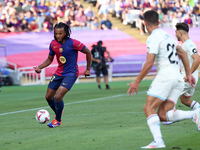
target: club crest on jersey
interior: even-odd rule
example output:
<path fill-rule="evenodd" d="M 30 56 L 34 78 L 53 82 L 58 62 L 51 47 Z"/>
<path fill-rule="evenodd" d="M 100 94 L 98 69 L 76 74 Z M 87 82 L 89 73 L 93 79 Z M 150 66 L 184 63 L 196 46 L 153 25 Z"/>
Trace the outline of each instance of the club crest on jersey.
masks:
<path fill-rule="evenodd" d="M 61 56 L 59 58 L 60 62 L 64 64 L 66 61 L 65 57 Z"/>
<path fill-rule="evenodd" d="M 193 54 L 196 54 L 197 53 L 197 49 L 195 48 L 192 50 Z"/>
<path fill-rule="evenodd" d="M 59 48 L 59 52 L 62 53 L 63 52 L 63 48 Z"/>

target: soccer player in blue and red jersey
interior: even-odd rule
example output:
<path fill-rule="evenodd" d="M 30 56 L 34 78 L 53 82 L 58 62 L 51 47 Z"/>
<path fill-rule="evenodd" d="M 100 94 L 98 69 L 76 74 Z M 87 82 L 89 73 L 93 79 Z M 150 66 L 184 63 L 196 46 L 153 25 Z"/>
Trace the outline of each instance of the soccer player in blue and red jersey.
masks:
<path fill-rule="evenodd" d="M 46 125 L 52 128 L 62 125 L 61 124 L 61 119 L 62 113 L 64 106 L 63 98 L 65 94 L 69 91 L 75 82 L 79 74 L 77 62 L 78 55 L 78 51 L 80 51 L 85 54 L 86 54 L 86 58 L 87 64 L 86 69 L 84 73 L 85 77 L 90 76 L 91 58 L 91 53 L 90 51 L 85 45 L 78 41 L 69 37 L 71 32 L 70 28 L 67 24 L 60 22 L 54 26 L 54 40 L 51 41 L 49 49 L 50 51 L 48 57 L 43 63 L 36 67 L 34 67 L 36 73 L 40 73 L 42 69 L 48 66 L 52 63 L 53 60 L 55 55 L 56 55 L 58 66 L 56 71 L 52 77 L 47 89 L 46 98 L 47 101 L 49 105 L 55 113 L 55 119 L 50 123 Z"/>

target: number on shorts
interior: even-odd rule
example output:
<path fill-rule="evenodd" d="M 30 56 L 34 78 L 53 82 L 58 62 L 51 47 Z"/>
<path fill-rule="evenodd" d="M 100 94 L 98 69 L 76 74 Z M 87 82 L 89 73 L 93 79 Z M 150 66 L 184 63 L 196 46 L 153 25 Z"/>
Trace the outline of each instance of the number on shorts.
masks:
<path fill-rule="evenodd" d="M 171 64 L 176 64 L 174 63 L 178 64 L 178 61 L 176 61 L 177 53 L 175 52 L 174 54 L 174 50 L 175 46 L 174 44 L 172 45 L 168 43 L 167 46 L 167 51 L 170 51 L 170 53 L 168 57 L 169 60 Z"/>
<path fill-rule="evenodd" d="M 52 82 L 55 78 L 55 76 L 52 76 L 52 77 L 50 81 Z"/>

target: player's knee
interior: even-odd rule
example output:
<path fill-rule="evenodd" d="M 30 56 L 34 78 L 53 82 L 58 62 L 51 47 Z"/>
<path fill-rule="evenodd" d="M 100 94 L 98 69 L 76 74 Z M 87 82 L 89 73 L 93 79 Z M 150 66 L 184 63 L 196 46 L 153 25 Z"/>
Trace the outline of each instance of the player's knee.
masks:
<path fill-rule="evenodd" d="M 143 108 L 143 110 L 145 114 L 147 113 L 149 113 L 147 114 L 152 113 L 153 109 L 154 110 L 152 106 L 153 105 L 151 105 L 148 103 L 146 103 Z"/>
<path fill-rule="evenodd" d="M 45 98 L 48 102 L 49 101 L 53 99 L 50 95 L 46 95 Z"/>
<path fill-rule="evenodd" d="M 62 100 L 63 98 L 63 96 L 59 94 L 58 93 L 55 97 L 55 101 L 58 102 Z"/>

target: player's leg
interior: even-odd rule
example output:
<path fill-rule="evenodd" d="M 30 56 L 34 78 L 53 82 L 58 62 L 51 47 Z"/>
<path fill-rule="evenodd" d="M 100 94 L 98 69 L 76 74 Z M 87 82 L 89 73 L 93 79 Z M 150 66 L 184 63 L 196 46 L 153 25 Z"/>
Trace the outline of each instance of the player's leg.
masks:
<path fill-rule="evenodd" d="M 48 124 L 48 126 L 53 128 L 61 125 L 61 118 L 64 106 L 63 98 L 67 92 L 71 89 L 77 78 L 76 76 L 65 76 L 67 77 L 63 77 L 62 83 L 60 85 L 55 94 L 55 101 L 56 117 L 52 122 Z"/>
<path fill-rule="evenodd" d="M 59 123 L 61 120 L 61 118 L 64 107 L 64 103 L 63 98 L 68 91 L 69 91 L 66 87 L 60 86 L 56 92 L 55 97 L 56 103 L 55 101 L 56 114 L 56 118 L 55 118 Z"/>
<path fill-rule="evenodd" d="M 170 79 L 170 80 L 165 77 L 160 76 L 156 76 L 156 77 L 153 81 L 147 93 L 147 99 L 146 103 L 144 107 L 144 111 L 147 118 L 147 123 L 149 127 L 154 138 L 154 141 L 148 145 L 142 148 L 146 149 L 149 148 L 164 148 L 165 146 L 164 142 L 162 138 L 160 127 L 160 119 L 157 113 L 156 112 L 157 107 L 160 107 L 165 100 L 168 96 L 171 90 L 172 84 L 173 86 L 174 81 Z"/>
<path fill-rule="evenodd" d="M 173 110 L 175 105 L 174 102 L 166 100 L 159 106 L 159 107 L 157 112 L 159 116 L 160 120 L 160 121 L 164 121 L 164 122 L 168 121 L 166 114 L 169 110 Z"/>
<path fill-rule="evenodd" d="M 60 86 L 56 92 L 55 96 L 56 104 L 56 119 L 57 121 L 61 121 L 61 117 L 64 106 L 63 98 L 67 92 L 71 89 L 77 78 L 76 76 L 67 76 L 65 77 L 64 77 L 62 82 Z"/>
<path fill-rule="evenodd" d="M 60 86 L 57 90 L 55 94 L 55 112 L 56 116 L 55 114 L 55 119 L 51 120 L 53 121 L 46 125 L 52 128 L 54 128 L 61 125 L 61 120 L 62 112 L 64 107 L 64 103 L 62 99 L 63 99 L 64 95 L 68 92 L 68 89 L 64 87 Z"/>
<path fill-rule="evenodd" d="M 190 111 L 176 110 L 178 109 L 168 111 L 167 113 L 167 117 L 168 121 L 173 123 L 174 122 L 175 122 L 187 119 L 192 119 L 192 120 L 196 125 L 198 131 L 200 131 L 200 108 L 197 108 L 197 109 Z"/>
<path fill-rule="evenodd" d="M 199 103 L 190 99 L 190 98 L 194 93 L 195 89 L 187 82 L 184 83 L 184 88 L 181 93 L 180 99 L 182 103 L 189 107 L 190 107 L 194 110 L 198 108 L 199 108 Z M 174 122 L 166 121 L 161 123 L 165 124 L 163 125 L 168 125 L 181 120 L 193 118 L 192 113 L 194 112 L 188 111 L 183 112 L 180 110 L 176 110 L 175 107 L 173 111 L 172 109 L 169 113 L 169 117 L 170 115 L 171 120 L 174 120 Z M 178 100 L 178 96 L 181 89 L 178 87 L 181 85 L 177 86 L 176 87 L 170 94 L 170 95 L 166 101 L 170 101 L 171 99 L 176 106 L 176 104 Z M 160 110 L 163 113 L 161 113 L 164 119 L 162 119 L 162 121 L 166 120 L 166 118 L 164 118 L 165 112 L 161 110 L 165 110 L 165 108 L 163 107 L 161 107 Z M 170 118 L 167 118 L 168 121 L 169 119 Z M 169 108 L 168 110 L 170 110 Z"/>
<path fill-rule="evenodd" d="M 185 111 L 177 109 L 170 109 L 169 105 L 173 104 L 172 103 L 176 104 L 178 100 L 178 96 L 180 92 L 181 93 L 183 85 L 179 81 L 178 84 L 171 90 L 170 94 L 167 99 L 166 102 L 161 105 L 158 111 L 159 115 L 161 119 L 161 121 L 164 121 L 175 122 L 187 119 L 192 119 L 197 125 L 197 129 L 200 130 L 200 126 L 199 121 L 200 121 L 200 117 L 199 112 L 200 114 L 200 110 L 199 108 L 194 111 Z"/>
<path fill-rule="evenodd" d="M 173 123 L 176 122 L 187 119 L 192 119 L 193 117 L 194 111 L 185 111 L 177 109 L 173 109 L 174 107 L 174 106 L 173 102 L 169 101 L 166 100 L 159 108 L 158 111 L 159 116 L 161 121 L 165 123 L 162 124 L 168 124 L 168 125 Z"/>
<path fill-rule="evenodd" d="M 152 134 L 154 139 L 154 141 L 148 145 L 140 148 L 142 148 L 142 149 L 159 148 L 163 148 L 165 147 L 164 140 L 163 142 L 160 126 L 160 121 L 159 117 L 156 112 L 157 107 L 163 103 L 163 100 L 160 99 L 156 97 L 149 95 L 147 97 L 146 103 L 144 107 L 144 112 L 146 116 L 147 120 L 147 123 Z"/>
<path fill-rule="evenodd" d="M 175 122 L 187 119 L 192 119 L 194 112 L 195 111 L 185 111 L 177 109 L 171 110 L 169 109 L 166 114 L 166 116 L 165 120 L 162 121 L 166 121 Z M 176 106 L 179 96 L 183 90 L 184 86 L 184 83 L 178 82 L 176 86 L 174 86 L 174 87 L 171 91 L 169 96 L 168 97 L 166 101 L 172 101 Z"/>
<path fill-rule="evenodd" d="M 199 108 L 199 103 L 196 101 L 195 100 L 191 100 L 191 98 L 193 95 L 195 91 L 195 87 L 194 89 L 187 81 L 184 85 L 184 89 L 180 97 L 181 102 L 185 105 L 189 107 L 194 110 L 198 108 Z M 198 81 L 198 77 L 197 80 L 195 77 L 196 81 Z"/>
<path fill-rule="evenodd" d="M 54 96 L 56 92 L 56 90 L 53 90 L 48 87 L 47 89 L 46 96 L 45 97 L 48 103 L 52 110 L 56 113 L 55 106 L 55 100 Z"/>
<path fill-rule="evenodd" d="M 171 87 L 171 90 L 165 102 L 159 107 L 158 112 L 159 116 L 161 120 L 161 121 L 170 122 L 172 123 L 175 122 L 187 119 L 192 119 L 193 113 L 193 111 L 184 111 L 175 109 L 175 105 L 176 105 L 180 94 L 183 90 L 184 86 L 184 83 L 182 82 L 178 82 L 178 79 L 177 81 L 173 81 L 173 83 Z"/>
<path fill-rule="evenodd" d="M 183 93 L 180 97 L 181 102 L 185 105 L 189 107 L 194 110 L 195 109 L 199 108 L 199 106 L 200 106 L 198 102 L 194 100 L 191 100 L 190 95 L 189 97 L 184 95 Z"/>
<path fill-rule="evenodd" d="M 198 108 L 200 107 L 198 106 L 200 106 L 198 102 L 194 100 L 191 100 L 191 98 L 194 94 L 195 90 L 195 88 L 194 88 L 187 82 L 185 82 L 184 85 L 184 89 L 181 94 L 180 99 L 183 104 L 189 107 L 194 110 Z M 198 74 L 193 74 L 194 78 L 195 76 L 195 82 L 196 80 L 195 87 L 198 81 Z"/>
<path fill-rule="evenodd" d="M 61 77 L 54 74 L 51 79 L 48 86 L 47 90 L 46 95 L 45 97 L 49 105 L 56 114 L 55 103 L 55 99 L 54 94 L 55 96 L 56 91 L 60 85 L 61 81 L 62 83 L 62 79 Z"/>

